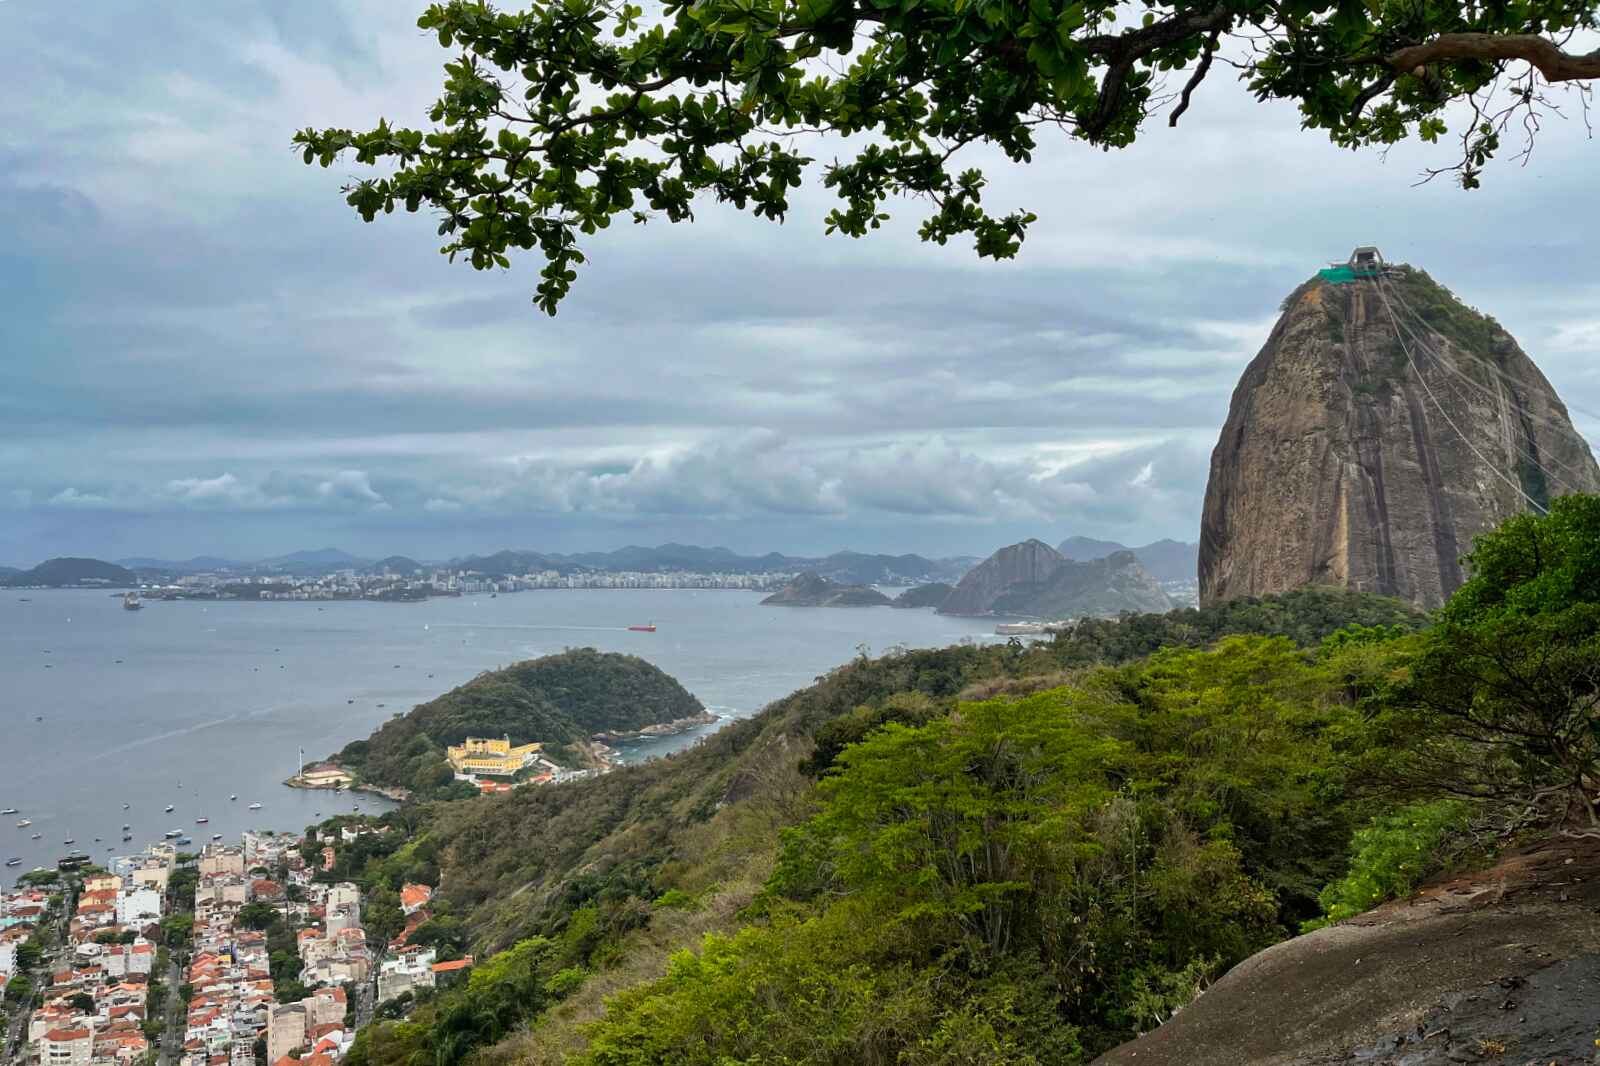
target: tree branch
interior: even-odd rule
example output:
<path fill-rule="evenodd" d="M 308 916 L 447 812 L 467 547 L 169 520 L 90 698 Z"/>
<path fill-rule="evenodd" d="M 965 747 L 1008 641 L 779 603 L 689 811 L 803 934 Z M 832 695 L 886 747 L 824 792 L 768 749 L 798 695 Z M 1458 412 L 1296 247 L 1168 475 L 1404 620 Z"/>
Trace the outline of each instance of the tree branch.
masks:
<path fill-rule="evenodd" d="M 1186 111 L 1190 105 L 1192 93 L 1205 78 L 1212 64 L 1221 31 L 1213 29 L 1208 39 L 1198 66 L 1182 90 L 1180 101 L 1169 117 L 1169 127 L 1176 128 L 1180 118 Z"/>
<path fill-rule="evenodd" d="M 1552 41 L 1538 35 L 1502 35 L 1482 33 L 1446 33 L 1428 42 L 1399 49 L 1388 54 L 1384 60 L 1397 72 L 1408 73 L 1434 62 L 1471 59 L 1498 62 L 1520 60 L 1530 63 L 1550 82 L 1600 79 L 1600 50 L 1583 55 L 1573 55 L 1565 52 Z"/>

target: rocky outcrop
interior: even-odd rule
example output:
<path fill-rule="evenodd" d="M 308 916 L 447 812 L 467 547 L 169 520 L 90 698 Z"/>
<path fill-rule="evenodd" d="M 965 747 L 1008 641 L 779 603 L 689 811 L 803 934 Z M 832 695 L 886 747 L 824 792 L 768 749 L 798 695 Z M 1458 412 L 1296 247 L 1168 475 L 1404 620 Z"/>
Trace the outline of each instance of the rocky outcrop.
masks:
<path fill-rule="evenodd" d="M 999 550 L 968 573 L 939 607 L 939 613 L 954 615 L 993 615 L 1055 619 L 1088 616 L 1114 616 L 1125 611 L 1159 612 L 1171 609 L 1171 601 L 1130 550 L 1119 551 L 1098 560 L 1076 563 L 1041 541 L 1032 539 Z"/>
<path fill-rule="evenodd" d="M 1357 918 L 1276 945 L 1243 961 L 1161 1027 L 1096 1059 L 1092 1066 L 1331 1066 L 1358 1062 L 1375 1066 L 1449 1066 L 1454 1063 L 1571 1064 L 1595 1062 L 1600 993 L 1600 847 L 1592 840 L 1559 840 L 1515 853 L 1490 870 L 1437 883 L 1410 900 L 1387 904 Z"/>
<path fill-rule="evenodd" d="M 762 605 L 798 607 L 851 607 L 888 605 L 892 603 L 889 597 L 868 586 L 839 584 L 810 571 L 802 574 L 783 588 L 761 600 Z"/>
<path fill-rule="evenodd" d="M 1276 593 L 1303 586 L 1331 585 L 1395 596 L 1429 608 L 1439 605 L 1464 580 L 1459 558 L 1470 550 L 1473 536 L 1558 494 L 1600 491 L 1600 469 L 1552 387 L 1511 336 L 1494 321 L 1466 307 L 1419 269 L 1397 266 L 1382 281 L 1309 282 L 1291 295 L 1265 346 L 1244 372 L 1213 455 L 1203 514 L 1199 564 L 1201 604 Z"/>

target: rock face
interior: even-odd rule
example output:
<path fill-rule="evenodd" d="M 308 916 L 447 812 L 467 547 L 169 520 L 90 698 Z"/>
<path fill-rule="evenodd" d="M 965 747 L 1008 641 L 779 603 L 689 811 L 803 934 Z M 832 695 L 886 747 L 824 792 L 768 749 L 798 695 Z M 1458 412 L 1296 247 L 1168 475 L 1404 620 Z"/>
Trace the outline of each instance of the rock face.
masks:
<path fill-rule="evenodd" d="M 1242 376 L 1213 456 L 1203 514 L 1199 564 L 1201 605 L 1315 585 L 1339 586 L 1400 597 L 1427 608 L 1439 605 L 1464 580 L 1459 558 L 1470 550 L 1473 537 L 1509 517 L 1564 493 L 1600 491 L 1600 468 L 1552 387 L 1511 336 L 1494 321 L 1466 307 L 1419 269 L 1395 266 L 1383 280 L 1333 284 L 1314 279 L 1291 294 L 1266 344 Z"/>
<path fill-rule="evenodd" d="M 1492 869 L 1434 884 L 1409 900 L 1390 903 L 1344 922 L 1276 945 L 1238 964 L 1169 1022 L 1095 1060 L 1092 1066 L 1444 1066 L 1467 1062 L 1535 1065 L 1594 1063 L 1600 972 L 1600 848 L 1594 840 L 1560 840 L 1513 853 Z"/>
<path fill-rule="evenodd" d="M 762 605 L 801 607 L 849 607 L 890 605 L 890 598 L 870 587 L 861 585 L 843 585 L 808 571 L 802 574 L 783 588 L 761 600 Z"/>
<path fill-rule="evenodd" d="M 1114 616 L 1124 611 L 1165 611 L 1172 607 L 1171 601 L 1130 550 L 1119 551 L 1095 561 L 1074 562 L 1041 541 L 1032 539 L 999 550 L 968 573 L 938 608 L 939 613 L 954 615 L 995 615 L 1050 618 L 1064 618 L 1091 615 Z"/>

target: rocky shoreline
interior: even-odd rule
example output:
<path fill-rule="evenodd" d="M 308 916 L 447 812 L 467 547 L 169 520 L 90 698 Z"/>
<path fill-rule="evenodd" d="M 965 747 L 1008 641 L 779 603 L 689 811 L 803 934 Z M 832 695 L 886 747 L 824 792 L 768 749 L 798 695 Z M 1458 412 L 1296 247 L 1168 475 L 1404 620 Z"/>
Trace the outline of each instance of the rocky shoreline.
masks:
<path fill-rule="evenodd" d="M 703 711 L 697 714 L 662 723 L 653 724 L 634 731 L 616 732 L 604 732 L 593 734 L 591 739 L 604 744 L 659 738 L 678 734 L 700 726 L 712 724 L 720 720 L 718 716 L 708 711 Z"/>
<path fill-rule="evenodd" d="M 381 796 L 394 802 L 401 803 L 407 802 L 411 797 L 410 790 L 399 787 L 392 787 L 363 783 L 354 783 L 346 785 L 311 783 L 307 783 L 297 776 L 292 776 L 281 782 L 284 786 L 296 789 L 318 791 L 343 791 L 358 792 Z"/>

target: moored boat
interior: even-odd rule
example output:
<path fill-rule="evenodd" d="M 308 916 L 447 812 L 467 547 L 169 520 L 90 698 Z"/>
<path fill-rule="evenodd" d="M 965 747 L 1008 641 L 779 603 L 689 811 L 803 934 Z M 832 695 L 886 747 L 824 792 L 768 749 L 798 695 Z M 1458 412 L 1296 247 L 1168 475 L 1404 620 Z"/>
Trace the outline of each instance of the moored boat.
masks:
<path fill-rule="evenodd" d="M 634 632 L 647 632 L 651 633 L 656 632 L 657 626 L 653 623 L 636 625 L 628 625 L 627 630 Z"/>
<path fill-rule="evenodd" d="M 19 813 L 18 809 L 12 807 L 8 807 L 0 811 L 0 816 L 13 815 Z"/>
<path fill-rule="evenodd" d="M 32 824 L 30 819 L 21 819 L 16 824 L 18 828 L 26 828 Z"/>
<path fill-rule="evenodd" d="M 248 806 L 248 809 L 253 811 L 262 809 L 262 804 L 258 802 L 252 803 Z"/>
<path fill-rule="evenodd" d="M 8 867 L 13 867 L 19 865 L 23 860 L 19 857 L 12 857 L 6 861 L 5 865 Z"/>

